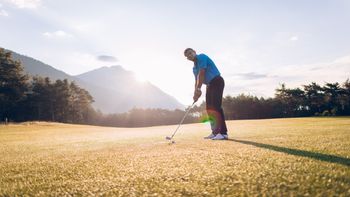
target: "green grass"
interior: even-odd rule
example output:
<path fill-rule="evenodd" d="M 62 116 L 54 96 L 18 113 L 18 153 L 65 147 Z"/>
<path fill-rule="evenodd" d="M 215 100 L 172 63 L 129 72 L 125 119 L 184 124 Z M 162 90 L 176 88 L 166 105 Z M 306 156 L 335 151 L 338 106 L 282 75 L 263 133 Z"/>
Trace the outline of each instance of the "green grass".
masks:
<path fill-rule="evenodd" d="M 176 125 L 170 126 L 139 128 L 114 128 L 48 123 L 31 123 L 16 125 L 0 126 L 0 196 L 68 196 L 72 195 L 81 196 L 224 196 L 350 196 L 350 118 L 305 118 L 260 120 L 228 121 L 230 140 L 224 141 L 214 141 L 201 139 L 210 132 L 207 124 L 195 124 L 183 125 L 175 138 L 177 143 L 169 145 L 164 138 L 175 130 Z"/>

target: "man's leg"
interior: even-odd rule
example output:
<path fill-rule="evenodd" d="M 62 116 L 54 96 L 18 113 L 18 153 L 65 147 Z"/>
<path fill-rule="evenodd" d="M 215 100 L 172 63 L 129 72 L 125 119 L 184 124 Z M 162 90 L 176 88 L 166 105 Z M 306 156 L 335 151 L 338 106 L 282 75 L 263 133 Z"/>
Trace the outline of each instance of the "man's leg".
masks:
<path fill-rule="evenodd" d="M 209 121 L 211 126 L 212 134 L 216 135 L 217 133 L 218 135 L 217 126 L 216 118 L 215 116 L 213 104 L 212 105 L 213 99 L 213 95 L 212 90 L 209 85 L 208 87 L 207 85 L 206 94 L 206 109 Z"/>
<path fill-rule="evenodd" d="M 224 111 L 223 110 L 221 106 L 220 113 L 221 117 L 220 120 L 221 118 L 220 126 L 221 124 L 220 129 L 221 127 L 220 133 L 224 135 L 227 135 L 227 127 L 225 121 Z"/>
<path fill-rule="evenodd" d="M 227 135 L 227 127 L 225 121 L 224 113 L 222 107 L 222 101 L 224 86 L 225 86 L 224 81 L 222 77 L 220 77 L 213 81 L 212 94 L 213 95 L 212 99 L 212 103 L 215 113 L 217 117 L 217 131 L 222 134 L 225 135 Z"/>

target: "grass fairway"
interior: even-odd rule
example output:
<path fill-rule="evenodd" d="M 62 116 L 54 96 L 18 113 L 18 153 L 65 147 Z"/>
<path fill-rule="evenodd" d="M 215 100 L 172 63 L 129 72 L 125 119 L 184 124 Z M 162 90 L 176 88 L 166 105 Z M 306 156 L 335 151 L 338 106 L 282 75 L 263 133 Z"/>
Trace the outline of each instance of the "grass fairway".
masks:
<path fill-rule="evenodd" d="M 113 128 L 47 123 L 36 123 L 4 126 L 0 126 L 0 196 L 28 195 L 33 196 L 94 196 L 98 195 L 109 196 L 256 196 L 307 196 L 350 196 L 350 118 L 297 118 L 288 119 L 228 121 L 230 140 L 224 141 L 204 140 L 202 137 L 208 134 L 209 129 L 207 124 L 195 124 L 183 125 L 175 138 L 176 143 L 171 145 L 165 142 L 165 137 L 174 131 L 176 125 L 170 126 L 139 128 Z"/>

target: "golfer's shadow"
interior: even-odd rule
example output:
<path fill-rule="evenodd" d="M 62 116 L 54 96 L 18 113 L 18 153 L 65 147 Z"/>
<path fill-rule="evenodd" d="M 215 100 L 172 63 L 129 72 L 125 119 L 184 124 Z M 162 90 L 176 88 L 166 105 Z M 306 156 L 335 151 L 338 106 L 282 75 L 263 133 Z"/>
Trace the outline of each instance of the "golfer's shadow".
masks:
<path fill-rule="evenodd" d="M 227 140 L 240 143 L 250 145 L 275 151 L 280 152 L 286 153 L 292 155 L 301 156 L 310 158 L 322 161 L 344 165 L 349 167 L 350 165 L 350 159 L 338 156 L 327 154 L 313 152 L 302 150 L 289 148 L 272 145 L 255 142 L 245 140 L 229 139 Z"/>

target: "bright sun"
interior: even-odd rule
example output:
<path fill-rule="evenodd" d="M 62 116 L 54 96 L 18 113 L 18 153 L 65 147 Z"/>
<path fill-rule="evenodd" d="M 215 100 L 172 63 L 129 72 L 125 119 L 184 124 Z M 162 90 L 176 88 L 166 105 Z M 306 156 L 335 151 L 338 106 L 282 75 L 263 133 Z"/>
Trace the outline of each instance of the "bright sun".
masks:
<path fill-rule="evenodd" d="M 145 83 L 147 80 L 144 76 L 137 73 L 135 75 L 136 82 L 137 81 L 141 83 Z"/>

